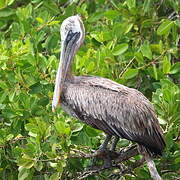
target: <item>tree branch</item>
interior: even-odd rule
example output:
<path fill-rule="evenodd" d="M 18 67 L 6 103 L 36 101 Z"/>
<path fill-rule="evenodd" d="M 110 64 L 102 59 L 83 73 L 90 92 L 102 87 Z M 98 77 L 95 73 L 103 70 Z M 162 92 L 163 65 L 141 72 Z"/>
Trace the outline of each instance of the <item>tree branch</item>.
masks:
<path fill-rule="evenodd" d="M 137 167 L 143 164 L 144 160 L 138 161 L 133 165 L 129 168 L 128 167 L 124 168 L 123 169 L 121 165 L 118 164 L 129 159 L 134 156 L 139 154 L 137 145 L 134 146 L 132 146 L 129 148 L 120 152 L 111 151 L 107 150 L 108 151 L 100 152 L 96 151 L 95 153 L 91 154 L 87 154 L 81 151 L 73 149 L 73 151 L 79 154 L 71 155 L 70 158 L 93 158 L 95 157 L 100 158 L 105 160 L 107 158 L 105 157 L 110 157 L 112 161 L 112 163 L 111 165 L 107 167 L 101 166 L 93 166 L 92 169 L 88 170 L 84 172 L 78 172 L 77 175 L 78 177 L 74 178 L 80 180 L 92 175 L 98 174 L 103 171 L 106 170 L 114 168 L 116 168 L 120 169 L 121 174 L 126 174 L 128 171 L 128 173 Z"/>
<path fill-rule="evenodd" d="M 157 170 L 154 162 L 149 156 L 150 155 L 145 156 L 147 155 L 143 156 L 145 157 L 147 164 L 151 177 L 155 180 L 162 180 L 162 179 L 159 174 Z"/>
<path fill-rule="evenodd" d="M 154 180 L 162 180 L 157 170 L 153 161 L 146 153 L 144 154 L 143 152 L 143 158 L 134 162 L 131 166 L 126 167 L 125 165 L 121 164 L 122 162 L 126 161 L 132 157 L 133 157 L 139 154 L 139 150 L 137 145 L 135 145 L 131 146 L 131 147 L 120 152 L 111 151 L 107 150 L 103 152 L 99 152 L 97 151 L 94 153 L 90 154 L 86 154 L 86 153 L 79 150 L 77 150 L 73 149 L 74 152 L 79 153 L 77 154 L 70 155 L 69 159 L 70 158 L 96 158 L 94 157 L 100 158 L 106 161 L 108 156 L 112 160 L 112 164 L 107 167 L 101 166 L 94 166 L 90 169 L 83 172 L 79 172 L 78 171 L 77 176 L 74 180 L 76 179 L 81 180 L 86 178 L 89 176 L 97 174 L 105 170 L 108 170 L 114 168 L 119 169 L 118 174 L 113 174 L 109 176 L 109 178 L 115 176 L 122 176 L 126 174 L 132 174 L 132 172 L 134 169 L 143 165 L 146 160 L 147 164 L 147 165 L 149 169 L 151 176 Z"/>

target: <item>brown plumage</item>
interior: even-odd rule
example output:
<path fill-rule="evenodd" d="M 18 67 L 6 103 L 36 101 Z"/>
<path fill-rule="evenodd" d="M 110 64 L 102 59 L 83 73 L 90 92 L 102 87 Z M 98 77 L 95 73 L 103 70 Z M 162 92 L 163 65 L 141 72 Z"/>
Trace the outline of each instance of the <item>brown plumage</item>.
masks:
<path fill-rule="evenodd" d="M 74 77 L 65 82 L 62 92 L 61 96 L 61 100 L 62 106 L 68 113 L 84 122 L 89 125 L 95 128 L 103 131 L 108 134 L 134 141 L 145 147 L 149 152 L 157 154 L 161 154 L 165 144 L 162 131 L 159 125 L 156 115 L 152 106 L 148 99 L 140 92 L 135 89 L 124 86 L 107 79 L 99 77 L 87 76 L 81 76 L 77 77 Z"/>
<path fill-rule="evenodd" d="M 56 83 L 53 100 L 53 111 L 59 103 L 61 104 L 63 109 L 71 115 L 79 119 L 85 123 L 95 128 L 102 130 L 107 134 L 126 139 L 136 142 L 151 154 L 161 155 L 165 145 L 162 131 L 159 124 L 153 107 L 147 98 L 140 92 L 135 89 L 127 87 L 105 78 L 90 76 L 73 76 L 71 73 L 71 66 L 73 57 L 84 40 L 84 26 L 79 16 L 73 16 L 66 19 L 63 23 L 61 27 L 62 50 L 61 55 L 61 59 L 56 78 Z M 107 144 L 106 142 L 104 148 Z"/>

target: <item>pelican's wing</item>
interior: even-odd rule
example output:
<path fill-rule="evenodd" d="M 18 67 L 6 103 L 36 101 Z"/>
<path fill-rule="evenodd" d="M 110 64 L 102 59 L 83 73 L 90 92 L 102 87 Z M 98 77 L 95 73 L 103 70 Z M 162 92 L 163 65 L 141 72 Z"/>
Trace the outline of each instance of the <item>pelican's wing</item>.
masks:
<path fill-rule="evenodd" d="M 152 106 L 148 100 L 143 94 L 136 90 L 119 84 L 112 81 L 104 78 L 92 77 L 85 78 L 74 84 L 70 84 L 64 93 L 64 98 L 67 103 L 73 110 L 78 118 L 88 124 L 107 133 L 131 140 L 143 145 L 153 152 L 160 154 L 165 145 L 160 127 L 154 111 Z"/>

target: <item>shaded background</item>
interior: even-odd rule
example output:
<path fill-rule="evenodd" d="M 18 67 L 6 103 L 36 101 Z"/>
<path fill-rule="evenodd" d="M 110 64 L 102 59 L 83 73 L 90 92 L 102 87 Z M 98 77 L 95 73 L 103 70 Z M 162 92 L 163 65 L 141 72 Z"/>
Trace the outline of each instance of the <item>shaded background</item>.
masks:
<path fill-rule="evenodd" d="M 89 153 L 91 149 L 97 149 L 104 137 L 102 132 L 85 125 L 79 121 L 68 116 L 60 109 L 55 113 L 50 112 L 54 85 L 54 81 L 59 60 L 60 46 L 60 36 L 59 31 L 60 25 L 64 19 L 72 15 L 78 14 L 82 15 L 86 30 L 85 42 L 76 55 L 73 68 L 74 74 L 79 75 L 95 75 L 105 77 L 130 87 L 136 88 L 144 94 L 155 106 L 159 121 L 164 130 L 167 146 L 162 158 L 156 160 L 155 162 L 160 173 L 164 179 L 179 179 L 180 152 L 178 151 L 180 114 L 180 93 L 179 88 L 180 80 L 180 54 L 179 50 L 180 26 L 180 0 L 146 0 L 142 1 L 130 0 L 116 0 L 112 1 L 104 0 L 77 0 L 73 1 L 49 0 L 0 0 L 0 7 L 0 178 L 6 180 L 13 179 L 40 179 L 44 180 L 71 179 L 77 176 L 77 172 L 82 171 L 89 165 L 89 160 L 70 158 L 76 149 Z M 151 179 L 146 164 L 142 167 L 138 168 L 131 174 L 118 177 L 118 173 L 112 170 L 106 171 L 96 176 L 91 176 L 86 179 L 110 179 L 107 177 L 116 174 L 113 179 Z M 118 150 L 131 144 L 128 140 L 121 140 L 118 144 Z M 141 156 L 137 156 L 123 164 L 126 166 L 130 165 Z"/>

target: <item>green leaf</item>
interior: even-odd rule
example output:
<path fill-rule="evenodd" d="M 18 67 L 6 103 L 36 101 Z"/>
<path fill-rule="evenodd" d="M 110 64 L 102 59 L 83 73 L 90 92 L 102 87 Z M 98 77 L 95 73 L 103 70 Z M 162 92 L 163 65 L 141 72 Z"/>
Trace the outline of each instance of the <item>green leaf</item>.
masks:
<path fill-rule="evenodd" d="M 129 145 L 129 141 L 125 139 L 121 139 L 119 143 L 120 147 L 125 147 Z"/>
<path fill-rule="evenodd" d="M 46 106 L 49 102 L 49 98 L 48 97 L 44 97 L 40 99 L 39 98 L 38 105 Z"/>
<path fill-rule="evenodd" d="M 144 59 L 141 52 L 137 52 L 134 54 L 136 59 L 139 64 L 142 64 L 144 61 Z"/>
<path fill-rule="evenodd" d="M 30 174 L 30 173 L 29 169 L 26 168 L 22 166 L 21 165 L 18 169 L 19 173 L 18 174 L 18 180 L 25 180 Z"/>
<path fill-rule="evenodd" d="M 175 159 L 175 163 L 178 164 L 180 163 L 180 157 L 179 157 Z"/>
<path fill-rule="evenodd" d="M 176 74 L 180 72 L 180 62 L 176 62 L 178 63 L 173 64 L 170 71 L 170 74 Z"/>
<path fill-rule="evenodd" d="M 158 122 L 163 125 L 167 124 L 167 123 L 164 119 L 158 118 Z"/>
<path fill-rule="evenodd" d="M 127 43 L 124 43 L 117 45 L 113 50 L 112 54 L 115 56 L 117 56 L 124 53 L 128 48 L 128 44 Z"/>
<path fill-rule="evenodd" d="M 150 10 L 151 0 L 145 0 L 143 6 L 142 10 L 143 10 L 144 13 L 146 13 Z"/>
<path fill-rule="evenodd" d="M 12 102 L 13 102 L 15 94 L 16 94 L 14 90 L 13 92 L 10 92 L 9 95 L 9 101 Z"/>
<path fill-rule="evenodd" d="M 73 125 L 72 132 L 77 132 L 82 130 L 84 126 L 84 124 L 80 123 L 76 123 Z"/>
<path fill-rule="evenodd" d="M 156 80 L 158 79 L 158 75 L 156 66 L 157 65 L 153 64 L 153 70 L 154 76 Z"/>
<path fill-rule="evenodd" d="M 6 8 L 2 10 L 0 10 L 0 18 L 3 18 L 8 17 L 16 13 L 15 12 L 14 10 L 9 8 Z M 1 6 L 0 8 L 1 9 Z"/>
<path fill-rule="evenodd" d="M 126 0 L 127 5 L 129 9 L 135 8 L 136 6 L 136 0 Z"/>
<path fill-rule="evenodd" d="M 80 57 L 79 55 L 76 55 L 75 59 L 76 57 L 76 62 L 75 60 L 76 64 L 76 69 L 80 69 L 85 65 L 85 61 L 88 60 L 84 57 Z"/>
<path fill-rule="evenodd" d="M 27 123 L 25 126 L 25 128 L 28 132 L 29 131 L 30 136 L 36 137 L 39 131 L 39 129 L 36 124 L 31 123 Z"/>
<path fill-rule="evenodd" d="M 55 123 L 55 127 L 57 131 L 60 135 L 64 134 L 69 135 L 70 133 L 70 128 L 68 124 L 64 122 L 58 121 Z"/>
<path fill-rule="evenodd" d="M 37 161 L 39 162 L 36 162 L 34 166 L 37 171 L 41 171 L 43 167 L 43 163 L 41 161 Z"/>
<path fill-rule="evenodd" d="M 109 10 L 105 12 L 104 15 L 106 17 L 109 19 L 113 20 L 114 19 L 119 15 L 119 12 L 115 10 Z"/>
<path fill-rule="evenodd" d="M 141 51 L 144 57 L 147 57 L 148 59 L 152 59 L 152 53 L 150 47 L 149 42 L 146 41 L 141 47 Z"/>
<path fill-rule="evenodd" d="M 14 4 L 12 3 L 16 0 L 8 0 L 7 3 L 8 1 L 8 5 Z"/>
<path fill-rule="evenodd" d="M 165 35 L 169 33 L 171 29 L 174 24 L 174 22 L 169 20 L 166 20 L 158 27 L 157 32 L 158 35 Z"/>
<path fill-rule="evenodd" d="M 124 34 L 127 34 L 132 28 L 134 24 L 133 23 L 130 23 L 126 24 L 124 32 Z"/>
<path fill-rule="evenodd" d="M 40 23 L 42 24 L 44 21 L 41 17 L 37 17 L 36 20 Z"/>
<path fill-rule="evenodd" d="M 59 180 L 60 176 L 59 177 L 60 173 L 58 172 L 53 174 L 52 174 L 49 179 L 50 180 Z"/>
<path fill-rule="evenodd" d="M 13 134 L 9 134 L 6 138 L 6 141 L 9 141 L 13 139 L 14 137 L 14 135 Z"/>
<path fill-rule="evenodd" d="M 91 16 L 90 17 L 88 20 L 88 22 L 92 23 L 93 22 L 97 22 L 100 18 L 104 16 L 104 12 L 97 12 L 95 13 Z"/>
<path fill-rule="evenodd" d="M 18 162 L 18 165 L 23 167 L 27 169 L 31 169 L 29 168 L 33 167 L 34 163 L 35 163 L 34 160 L 30 159 L 23 158 L 19 160 L 21 161 Z"/>
<path fill-rule="evenodd" d="M 167 56 L 164 56 L 163 61 L 163 72 L 164 74 L 168 74 L 170 71 L 171 67 L 171 63 Z"/>
<path fill-rule="evenodd" d="M 43 92 L 42 91 L 42 87 L 40 83 L 39 82 L 35 84 L 34 84 L 28 88 L 30 88 L 29 94 L 30 93 L 31 94 L 35 94 Z"/>
<path fill-rule="evenodd" d="M 94 137 L 98 135 L 99 133 L 99 131 L 89 126 L 86 126 L 86 132 L 89 137 Z"/>
<path fill-rule="evenodd" d="M 102 32 L 95 31 L 91 33 L 90 32 L 91 37 L 95 39 L 96 41 L 100 42 L 100 43 L 104 41 L 103 39 L 103 35 Z"/>
<path fill-rule="evenodd" d="M 48 50 L 55 49 L 53 48 L 57 47 L 59 36 L 57 34 L 53 34 L 47 38 L 46 43 L 46 47 Z"/>
<path fill-rule="evenodd" d="M 151 44 L 150 46 L 152 51 L 158 54 L 161 54 L 163 51 L 162 44 L 160 43 L 158 44 Z"/>
<path fill-rule="evenodd" d="M 5 89 L 9 88 L 8 87 L 5 81 L 0 80 L 0 88 Z"/>
<path fill-rule="evenodd" d="M 95 64 L 93 61 L 90 61 L 86 69 L 87 69 L 87 72 L 92 72 L 94 70 Z"/>
<path fill-rule="evenodd" d="M 59 21 L 52 21 L 48 23 L 49 26 L 56 25 L 54 24 L 59 24 L 61 22 Z"/>
<path fill-rule="evenodd" d="M 124 73 L 122 77 L 125 79 L 131 79 L 137 75 L 139 70 L 138 69 L 134 69 L 128 68 L 130 69 L 127 69 Z"/>
<path fill-rule="evenodd" d="M 6 0 L 1 0 L 0 3 L 0 9 L 4 9 L 2 8 L 6 7 L 6 3 L 7 5 Z"/>

